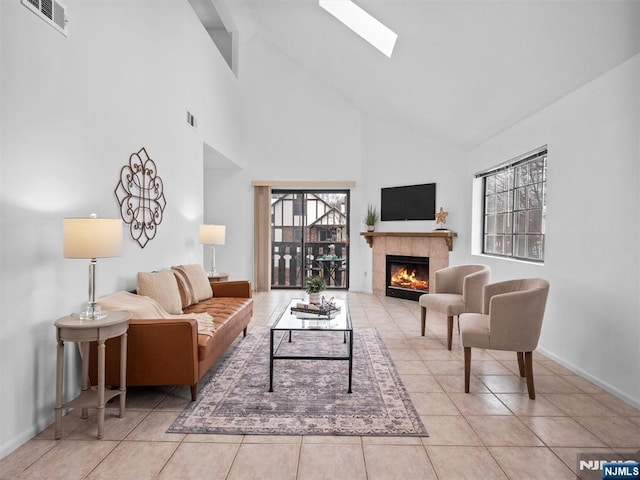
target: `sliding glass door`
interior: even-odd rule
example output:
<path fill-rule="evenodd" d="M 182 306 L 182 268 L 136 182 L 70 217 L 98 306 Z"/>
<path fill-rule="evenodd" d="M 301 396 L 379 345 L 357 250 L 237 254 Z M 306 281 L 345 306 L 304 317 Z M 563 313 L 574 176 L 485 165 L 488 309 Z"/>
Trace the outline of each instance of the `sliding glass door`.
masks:
<path fill-rule="evenodd" d="M 340 190 L 273 190 L 271 201 L 271 253 L 272 269 L 271 288 L 303 288 L 306 277 L 317 275 L 324 276 L 329 288 L 348 289 L 349 255 L 349 192 Z"/>

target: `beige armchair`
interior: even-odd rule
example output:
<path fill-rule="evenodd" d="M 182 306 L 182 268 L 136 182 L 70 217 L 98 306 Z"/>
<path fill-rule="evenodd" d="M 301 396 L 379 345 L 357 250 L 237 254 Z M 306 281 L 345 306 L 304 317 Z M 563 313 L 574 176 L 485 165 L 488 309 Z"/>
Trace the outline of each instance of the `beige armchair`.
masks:
<path fill-rule="evenodd" d="M 545 280 L 537 278 L 529 278 L 500 282 L 486 285 L 483 294 L 483 313 L 467 313 L 460 316 L 459 321 L 465 360 L 465 392 L 469 393 L 471 353 L 471 347 L 518 352 L 517 356 L 520 376 L 526 377 L 529 399 L 535 399 L 532 353 L 538 342 L 550 284 Z"/>
<path fill-rule="evenodd" d="M 452 346 L 453 317 L 468 312 L 482 312 L 482 289 L 489 282 L 490 274 L 490 267 L 483 265 L 468 264 L 448 267 L 435 272 L 435 285 L 430 286 L 430 293 L 421 295 L 419 299 L 421 310 L 421 335 L 425 336 L 427 310 L 432 309 L 447 315 L 447 326 L 448 330 L 447 347 L 450 351 Z"/>

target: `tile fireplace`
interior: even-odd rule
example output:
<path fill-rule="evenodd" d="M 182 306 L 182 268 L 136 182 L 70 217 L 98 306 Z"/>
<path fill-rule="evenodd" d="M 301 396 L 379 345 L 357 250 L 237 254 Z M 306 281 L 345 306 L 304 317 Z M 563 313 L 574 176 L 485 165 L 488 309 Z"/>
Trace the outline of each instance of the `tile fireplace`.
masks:
<path fill-rule="evenodd" d="M 391 255 L 428 258 L 428 283 L 433 286 L 435 278 L 435 272 L 440 269 L 449 266 L 449 255 L 453 247 L 453 239 L 458 236 L 455 232 L 445 231 L 437 231 L 433 232 L 360 232 L 372 250 L 372 270 L 371 274 L 372 290 L 374 294 L 383 296 L 387 295 L 386 256 Z"/>

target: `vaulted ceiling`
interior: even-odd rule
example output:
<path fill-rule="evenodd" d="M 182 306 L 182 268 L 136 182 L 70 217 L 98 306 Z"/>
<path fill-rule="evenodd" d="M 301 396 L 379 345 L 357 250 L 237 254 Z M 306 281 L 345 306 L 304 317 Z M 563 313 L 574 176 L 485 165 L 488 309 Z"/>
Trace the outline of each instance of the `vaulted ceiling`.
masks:
<path fill-rule="evenodd" d="M 387 58 L 321 8 L 316 0 L 210 0 L 230 14 L 237 29 L 260 36 L 368 114 L 420 127 L 434 139 L 466 149 L 471 148 L 589 82 L 640 52 L 640 1 L 592 0 L 487 1 L 483 0 L 353 0 L 359 6 L 399 34 L 392 58 Z"/>

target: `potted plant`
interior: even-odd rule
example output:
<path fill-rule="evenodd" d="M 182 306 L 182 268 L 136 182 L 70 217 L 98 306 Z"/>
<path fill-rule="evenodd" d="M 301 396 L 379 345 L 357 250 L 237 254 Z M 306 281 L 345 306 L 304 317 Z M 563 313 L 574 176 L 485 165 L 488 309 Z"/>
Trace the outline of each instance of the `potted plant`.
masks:
<path fill-rule="evenodd" d="M 326 282 L 324 278 L 320 276 L 311 276 L 306 279 L 305 286 L 305 290 L 309 297 L 309 302 L 315 304 L 320 304 L 320 292 L 326 288 L 327 286 Z"/>
<path fill-rule="evenodd" d="M 373 204 L 368 204 L 367 211 L 366 215 L 362 218 L 364 223 L 367 227 L 367 231 L 375 231 L 375 225 L 378 220 L 378 216 L 377 209 Z"/>

